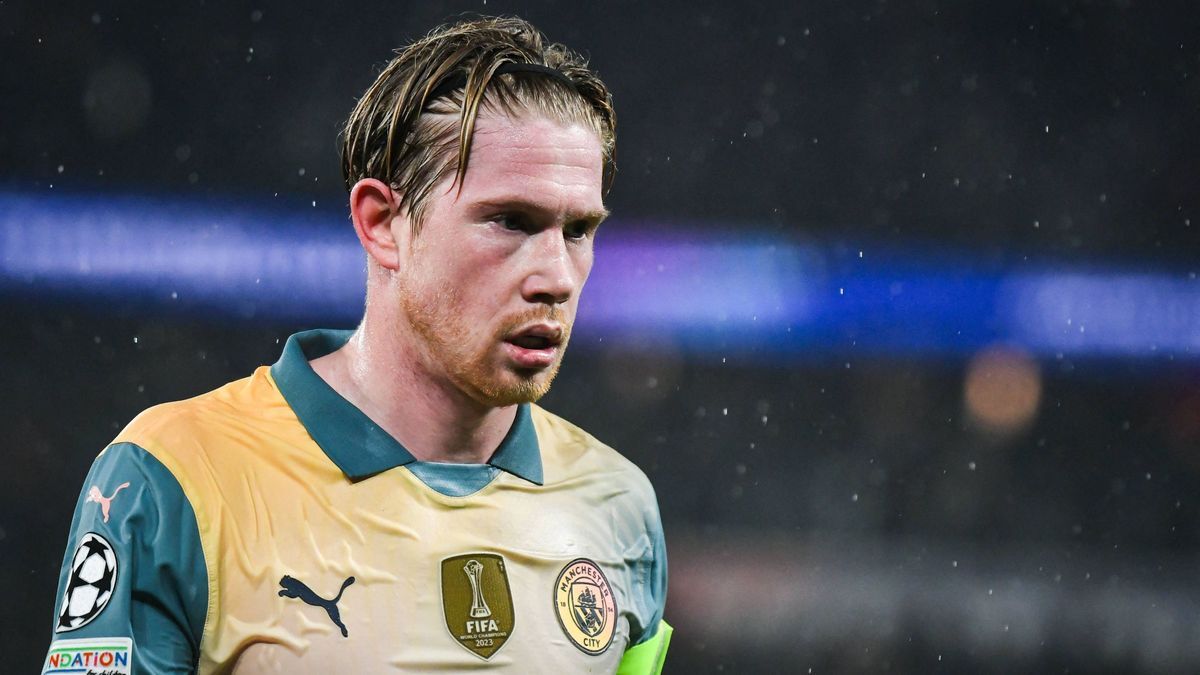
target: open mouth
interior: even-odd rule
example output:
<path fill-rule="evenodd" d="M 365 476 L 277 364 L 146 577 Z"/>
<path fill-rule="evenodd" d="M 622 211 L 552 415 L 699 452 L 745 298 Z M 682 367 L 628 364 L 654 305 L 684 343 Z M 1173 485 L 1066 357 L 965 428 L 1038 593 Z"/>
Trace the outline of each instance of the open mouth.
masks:
<path fill-rule="evenodd" d="M 509 345 L 508 350 L 509 356 L 519 368 L 541 369 L 552 366 L 556 362 L 563 337 L 563 329 L 555 324 L 537 324 L 522 329 L 506 337 L 504 341 Z"/>
<path fill-rule="evenodd" d="M 537 350 L 550 349 L 559 346 L 562 340 L 563 331 L 559 326 L 551 324 L 538 324 L 523 328 L 506 338 L 506 341 L 524 349 Z"/>
<path fill-rule="evenodd" d="M 525 349 L 539 350 L 557 346 L 557 342 L 548 337 L 536 335 L 519 335 L 509 339 L 509 342 Z"/>

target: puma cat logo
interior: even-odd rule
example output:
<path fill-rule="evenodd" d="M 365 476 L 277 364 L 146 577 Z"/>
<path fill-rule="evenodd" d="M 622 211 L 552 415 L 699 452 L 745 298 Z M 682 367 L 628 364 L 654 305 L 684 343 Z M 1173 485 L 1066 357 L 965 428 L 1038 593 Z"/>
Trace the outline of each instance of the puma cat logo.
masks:
<path fill-rule="evenodd" d="M 100 504 L 102 511 L 103 522 L 107 523 L 109 519 L 111 504 L 112 501 L 121 490 L 130 486 L 130 482 L 125 482 L 118 486 L 111 496 L 105 498 L 97 486 L 91 486 L 85 503 L 92 502 Z"/>
<path fill-rule="evenodd" d="M 341 620 L 337 604 L 340 600 L 345 589 L 355 582 L 355 577 L 350 576 L 342 583 L 341 588 L 335 597 L 331 600 L 326 600 L 317 595 L 303 582 L 293 577 L 286 575 L 281 578 L 279 583 L 282 588 L 277 594 L 282 597 L 298 598 L 307 604 L 323 608 L 333 623 L 340 628 L 343 637 L 348 637 L 348 630 Z"/>

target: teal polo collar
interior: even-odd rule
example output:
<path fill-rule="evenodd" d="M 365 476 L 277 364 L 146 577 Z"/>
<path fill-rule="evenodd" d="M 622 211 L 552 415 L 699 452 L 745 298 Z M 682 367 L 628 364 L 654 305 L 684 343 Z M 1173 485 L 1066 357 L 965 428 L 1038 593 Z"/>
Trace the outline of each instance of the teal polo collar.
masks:
<path fill-rule="evenodd" d="M 353 331 L 311 330 L 292 335 L 287 340 L 280 358 L 271 368 L 271 374 L 281 393 L 309 434 L 331 460 L 352 480 L 359 480 L 395 467 L 413 463 L 417 460 L 405 447 L 334 390 L 312 370 L 309 361 L 331 353 L 345 345 Z M 539 485 L 543 485 L 543 472 L 540 451 L 528 404 L 519 404 L 513 425 L 487 464 Z"/>

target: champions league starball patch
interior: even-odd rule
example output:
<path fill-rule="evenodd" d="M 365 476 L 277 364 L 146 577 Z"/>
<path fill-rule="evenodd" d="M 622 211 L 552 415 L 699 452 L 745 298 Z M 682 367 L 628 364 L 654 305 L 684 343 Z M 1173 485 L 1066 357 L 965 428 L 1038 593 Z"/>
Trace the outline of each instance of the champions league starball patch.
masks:
<path fill-rule="evenodd" d="M 564 632 L 574 645 L 586 654 L 597 655 L 603 653 L 610 645 L 614 636 L 617 622 L 617 608 L 611 587 L 598 565 L 590 560 L 581 558 L 568 563 L 560 573 L 555 583 L 554 601 L 557 618 Z"/>
<path fill-rule="evenodd" d="M 61 604 L 56 630 L 60 633 L 75 630 L 89 623 L 103 611 L 111 599 L 117 580 L 118 562 L 114 549 L 104 537 L 92 531 L 83 536 L 72 557 L 66 589 Z"/>

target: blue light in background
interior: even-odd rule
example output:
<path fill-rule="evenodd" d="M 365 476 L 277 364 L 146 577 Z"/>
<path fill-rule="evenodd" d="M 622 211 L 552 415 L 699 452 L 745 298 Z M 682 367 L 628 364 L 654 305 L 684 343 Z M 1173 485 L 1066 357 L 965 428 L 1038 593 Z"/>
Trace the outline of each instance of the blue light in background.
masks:
<path fill-rule="evenodd" d="M 364 298 L 365 258 L 345 217 L 314 209 L 277 210 L 234 203 L 200 204 L 134 197 L 37 196 L 0 194 L 0 225 L 2 248 L 0 281 L 7 290 L 30 295 L 80 297 L 142 304 L 147 312 L 202 312 L 237 318 L 352 322 L 361 314 Z"/>
<path fill-rule="evenodd" d="M 1092 353 L 1200 356 L 1200 284 L 1192 274 L 1182 280 L 1161 275 L 1141 274 L 1059 272 L 1023 275 L 1007 281 L 1000 295 L 999 310 L 1006 317 L 1013 342 L 1028 346 L 1038 352 L 1054 351 L 1071 353 L 1088 352 Z"/>
<path fill-rule="evenodd" d="M 849 352 L 873 355 L 966 355 L 994 342 L 1010 343 L 1038 355 L 1200 358 L 1200 283 L 1194 274 L 1131 273 L 1064 266 L 1013 269 L 979 266 L 969 259 L 930 252 L 848 248 L 738 231 L 702 234 L 650 224 L 606 225 L 597 242 L 597 262 L 583 297 L 576 344 L 595 344 L 588 335 L 637 334 L 656 336 L 691 349 L 777 353 Z M 219 319 L 268 320 L 352 326 L 362 314 L 365 259 L 342 209 L 290 208 L 229 202 L 192 202 L 132 196 L 41 195 L 0 193 L 0 285 L 7 297 L 81 299 L 136 307 L 139 312 L 214 316 Z"/>

